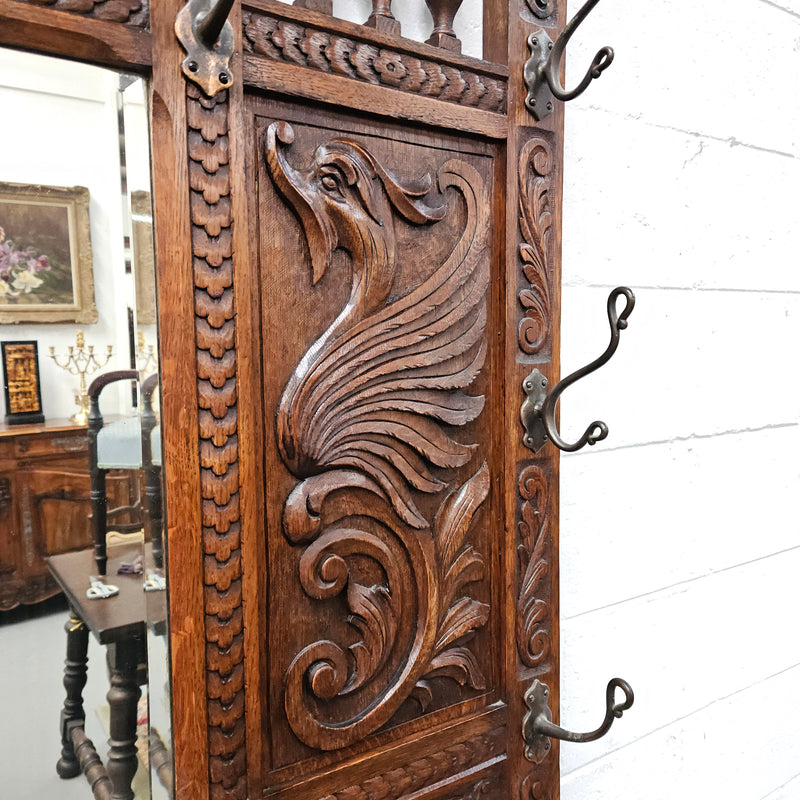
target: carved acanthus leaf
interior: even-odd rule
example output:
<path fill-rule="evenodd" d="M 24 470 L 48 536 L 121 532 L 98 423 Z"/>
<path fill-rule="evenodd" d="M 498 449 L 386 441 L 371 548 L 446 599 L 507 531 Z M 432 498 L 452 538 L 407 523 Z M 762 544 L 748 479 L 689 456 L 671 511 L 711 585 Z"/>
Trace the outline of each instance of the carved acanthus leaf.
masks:
<path fill-rule="evenodd" d="M 488 466 L 484 463 L 480 470 L 457 491 L 445 498 L 437 513 L 433 528 L 434 543 L 436 547 L 439 578 L 440 618 L 433 656 L 424 678 L 449 677 L 478 691 L 486 688 L 485 678 L 472 652 L 465 644 L 472 635 L 488 621 L 489 605 L 462 594 L 467 584 L 482 579 L 484 572 L 484 561 L 471 544 L 466 542 L 474 516 L 486 498 L 489 488 Z"/>
<path fill-rule="evenodd" d="M 549 611 L 546 600 L 546 580 L 549 570 L 546 554 L 548 527 L 547 501 L 548 495 L 547 479 L 541 469 L 532 464 L 522 471 L 519 482 L 519 491 L 522 499 L 521 520 L 518 526 L 521 540 L 518 550 L 520 569 L 520 585 L 517 604 L 517 647 L 522 662 L 530 668 L 540 663 L 549 650 L 550 634 L 547 624 Z"/>
<path fill-rule="evenodd" d="M 551 300 L 548 277 L 552 247 L 551 238 L 553 219 L 550 203 L 551 173 L 553 166 L 549 145 L 544 139 L 535 138 L 528 141 L 522 149 L 519 160 L 519 223 L 522 240 L 519 247 L 523 273 L 528 285 L 519 291 L 519 301 L 523 309 L 523 317 L 519 326 L 519 347 L 529 356 L 539 352 L 547 341 L 551 320 Z"/>

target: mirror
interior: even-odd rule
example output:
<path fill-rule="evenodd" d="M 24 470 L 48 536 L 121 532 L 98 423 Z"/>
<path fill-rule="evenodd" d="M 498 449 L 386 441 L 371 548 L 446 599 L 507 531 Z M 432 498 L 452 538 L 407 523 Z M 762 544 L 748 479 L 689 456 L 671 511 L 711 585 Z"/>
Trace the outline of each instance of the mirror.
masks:
<path fill-rule="evenodd" d="M 172 781 L 165 580 L 163 568 L 156 293 L 152 240 L 151 175 L 146 82 L 140 77 L 12 50 L 0 50 L 0 99 L 7 119 L 0 151 L 0 338 L 5 392 L 0 400 L 0 648 L 6 657 L 0 691 L 5 711 L 0 727 L 4 748 L 3 787 L 10 796 L 92 797 L 81 766 L 96 780 L 107 767 L 112 781 L 129 781 L 135 798 L 170 798 Z M 103 387 L 93 413 L 89 395 L 94 380 L 113 371 L 119 378 Z M 111 730 L 136 732 L 108 758 Z M 108 566 L 104 577 L 95 556 L 95 539 L 107 546 Z M 86 737 L 93 742 L 104 768 L 94 764 Z M 102 483 L 106 502 L 96 493 Z"/>

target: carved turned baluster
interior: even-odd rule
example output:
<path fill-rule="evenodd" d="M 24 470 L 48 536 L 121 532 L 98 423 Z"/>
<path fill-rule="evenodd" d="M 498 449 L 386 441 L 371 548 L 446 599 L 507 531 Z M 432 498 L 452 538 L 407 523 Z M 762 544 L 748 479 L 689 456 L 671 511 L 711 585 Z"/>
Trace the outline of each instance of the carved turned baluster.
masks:
<path fill-rule="evenodd" d="M 461 42 L 456 36 L 453 27 L 454 20 L 463 0 L 425 0 L 430 11 L 434 22 L 433 34 L 425 43 L 456 52 L 461 52 Z"/>
<path fill-rule="evenodd" d="M 400 21 L 396 20 L 391 10 L 391 0 L 372 0 L 373 9 L 368 19 L 364 24 L 386 33 L 396 35 L 400 35 L 401 29 Z"/>

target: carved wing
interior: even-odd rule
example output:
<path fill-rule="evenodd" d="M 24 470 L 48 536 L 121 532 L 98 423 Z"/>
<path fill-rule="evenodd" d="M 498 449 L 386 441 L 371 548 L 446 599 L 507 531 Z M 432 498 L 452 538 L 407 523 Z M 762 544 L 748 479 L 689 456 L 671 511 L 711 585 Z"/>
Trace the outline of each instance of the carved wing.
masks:
<path fill-rule="evenodd" d="M 431 473 L 430 467 L 458 468 L 470 459 L 474 446 L 457 443 L 444 426 L 460 426 L 476 418 L 485 403 L 483 396 L 468 396 L 462 391 L 477 377 L 485 358 L 486 291 L 488 280 L 488 204 L 482 179 L 475 169 L 459 159 L 444 164 L 437 175 L 441 192 L 452 186 L 463 195 L 467 209 L 465 229 L 448 258 L 430 277 L 410 293 L 357 323 L 315 353 L 313 348 L 305 357 L 307 371 L 293 390 L 291 422 L 282 402 L 277 423 L 281 438 L 302 449 L 304 463 L 313 465 L 314 472 L 337 468 L 354 469 L 372 478 L 403 520 L 417 529 L 429 526 L 412 500 L 410 488 L 435 494 L 445 486 Z"/>

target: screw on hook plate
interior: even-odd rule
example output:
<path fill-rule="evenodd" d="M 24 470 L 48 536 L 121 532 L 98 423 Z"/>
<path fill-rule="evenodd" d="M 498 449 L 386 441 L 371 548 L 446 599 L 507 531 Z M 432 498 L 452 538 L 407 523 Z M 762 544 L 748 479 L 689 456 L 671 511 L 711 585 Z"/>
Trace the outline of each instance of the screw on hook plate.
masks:
<path fill-rule="evenodd" d="M 538 369 L 534 369 L 523 382 L 523 388 L 526 398 L 521 407 L 520 415 L 524 431 L 523 444 L 536 453 L 549 440 L 563 452 L 576 452 L 587 444 L 592 445 L 608 436 L 608 426 L 599 420 L 593 422 L 575 443 L 567 443 L 559 434 L 555 420 L 556 405 L 563 391 L 577 381 L 595 371 L 608 362 L 618 347 L 621 330 L 626 328 L 635 303 L 635 296 L 630 288 L 618 287 L 610 293 L 607 303 L 607 311 L 611 332 L 611 340 L 605 352 L 594 361 L 565 378 L 548 392 L 546 378 Z M 622 296 L 626 299 L 622 312 L 617 312 L 617 299 Z"/>
<path fill-rule="evenodd" d="M 233 29 L 227 19 L 235 0 L 217 0 L 212 5 L 212 0 L 189 0 L 176 17 L 175 32 L 187 55 L 182 64 L 185 76 L 200 86 L 207 96 L 212 97 L 229 85 L 231 81 L 230 64 L 234 47 Z"/>
<path fill-rule="evenodd" d="M 611 727 L 615 719 L 622 717 L 624 711 L 632 707 L 634 700 L 633 690 L 627 682 L 619 678 L 615 678 L 608 682 L 606 690 L 606 713 L 600 727 L 588 733 L 573 733 L 553 723 L 549 705 L 549 687 L 537 679 L 533 681 L 525 695 L 525 701 L 528 711 L 523 720 L 523 737 L 526 745 L 525 756 L 530 762 L 541 763 L 551 748 L 550 738 L 553 738 L 574 743 L 585 743 L 597 740 L 606 734 Z M 621 689 L 626 698 L 620 703 L 615 703 L 616 689 Z"/>
<path fill-rule="evenodd" d="M 568 41 L 600 0 L 588 0 L 575 16 L 564 28 L 554 43 L 544 29 L 537 29 L 528 37 L 528 46 L 532 54 L 524 66 L 523 76 L 528 93 L 524 104 L 539 122 L 554 110 L 553 98 L 568 102 L 583 93 L 593 79 L 599 78 L 603 71 L 611 65 L 614 57 L 614 50 L 606 45 L 595 56 L 585 76 L 575 89 L 568 91 L 561 85 L 559 74 L 563 57 Z"/>

